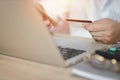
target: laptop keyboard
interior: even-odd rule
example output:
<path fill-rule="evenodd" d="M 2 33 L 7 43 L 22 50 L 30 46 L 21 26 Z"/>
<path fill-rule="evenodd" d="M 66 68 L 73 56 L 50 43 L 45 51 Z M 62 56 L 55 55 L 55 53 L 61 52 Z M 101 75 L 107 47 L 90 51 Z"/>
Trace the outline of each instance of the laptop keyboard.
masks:
<path fill-rule="evenodd" d="M 66 48 L 59 46 L 58 45 L 58 50 L 59 48 L 60 52 L 62 55 L 64 59 L 65 60 L 69 59 L 83 53 L 87 51 L 83 50 L 82 50 L 70 48 Z"/>

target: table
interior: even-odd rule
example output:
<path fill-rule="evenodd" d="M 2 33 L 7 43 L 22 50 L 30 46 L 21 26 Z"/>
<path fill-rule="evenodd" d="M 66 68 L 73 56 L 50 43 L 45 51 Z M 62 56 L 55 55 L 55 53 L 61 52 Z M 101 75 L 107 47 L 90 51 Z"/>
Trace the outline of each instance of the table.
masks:
<path fill-rule="evenodd" d="M 71 68 L 63 68 L 50 65 L 39 63 L 34 62 L 21 59 L 20 59 L 13 57 L 7 56 L 0 54 L 0 80 L 84 80 L 81 78 L 79 78 L 71 75 Z"/>

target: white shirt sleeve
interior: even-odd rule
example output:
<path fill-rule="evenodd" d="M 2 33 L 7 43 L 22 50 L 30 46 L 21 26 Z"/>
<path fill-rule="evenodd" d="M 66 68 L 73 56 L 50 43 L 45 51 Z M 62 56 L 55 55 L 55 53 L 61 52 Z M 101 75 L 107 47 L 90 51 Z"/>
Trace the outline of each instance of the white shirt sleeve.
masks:
<path fill-rule="evenodd" d="M 120 9 L 119 11 L 120 5 L 120 0 L 101 0 L 101 4 L 102 4 L 100 12 L 100 16 L 99 14 L 100 18 L 110 18 L 116 20 L 120 22 Z"/>

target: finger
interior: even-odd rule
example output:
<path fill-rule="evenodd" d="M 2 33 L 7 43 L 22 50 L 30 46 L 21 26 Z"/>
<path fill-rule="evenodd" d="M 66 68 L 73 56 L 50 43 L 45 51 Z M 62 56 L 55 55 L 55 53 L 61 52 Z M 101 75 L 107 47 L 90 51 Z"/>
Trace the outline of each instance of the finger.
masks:
<path fill-rule="evenodd" d="M 105 29 L 106 28 L 102 25 L 98 23 L 93 22 L 93 23 L 86 24 L 84 27 L 86 30 L 91 31 L 104 31 Z"/>
<path fill-rule="evenodd" d="M 55 32 L 55 28 L 56 29 L 54 26 L 50 26 L 52 27 L 49 27 L 51 32 Z"/>
<path fill-rule="evenodd" d="M 108 44 L 109 43 L 108 40 L 107 41 L 105 37 L 93 37 L 95 40 L 96 41 L 100 43 Z"/>
<path fill-rule="evenodd" d="M 92 37 L 96 40 L 103 41 L 105 40 L 103 36 L 102 37 L 98 36 L 94 36 Z"/>
<path fill-rule="evenodd" d="M 57 16 L 57 20 L 58 22 L 62 22 L 66 20 L 64 19 L 59 16 Z"/>
<path fill-rule="evenodd" d="M 94 40 L 99 43 L 103 43 L 105 42 L 98 40 Z"/>
<path fill-rule="evenodd" d="M 95 32 L 90 32 L 91 35 L 95 37 L 101 37 L 105 36 L 105 32 L 103 31 L 96 32 L 94 31 Z"/>
<path fill-rule="evenodd" d="M 57 16 L 56 19 L 57 22 L 61 21 L 61 17 Z"/>
<path fill-rule="evenodd" d="M 83 23 L 82 25 L 86 30 L 87 25 L 91 24 L 89 23 Z"/>
<path fill-rule="evenodd" d="M 50 27 L 51 25 L 50 21 L 49 20 L 45 20 L 44 22 L 47 27 Z"/>

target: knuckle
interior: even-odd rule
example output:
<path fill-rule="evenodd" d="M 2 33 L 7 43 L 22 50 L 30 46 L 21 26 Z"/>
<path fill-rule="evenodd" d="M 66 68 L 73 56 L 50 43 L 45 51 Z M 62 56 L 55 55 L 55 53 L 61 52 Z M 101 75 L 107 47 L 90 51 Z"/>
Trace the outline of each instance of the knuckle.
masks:
<path fill-rule="evenodd" d="M 109 43 L 113 42 L 113 37 L 108 37 L 107 36 L 106 41 Z"/>
<path fill-rule="evenodd" d="M 112 37 L 113 36 L 113 32 L 111 31 L 110 31 L 106 33 L 108 35 L 106 36 Z"/>

